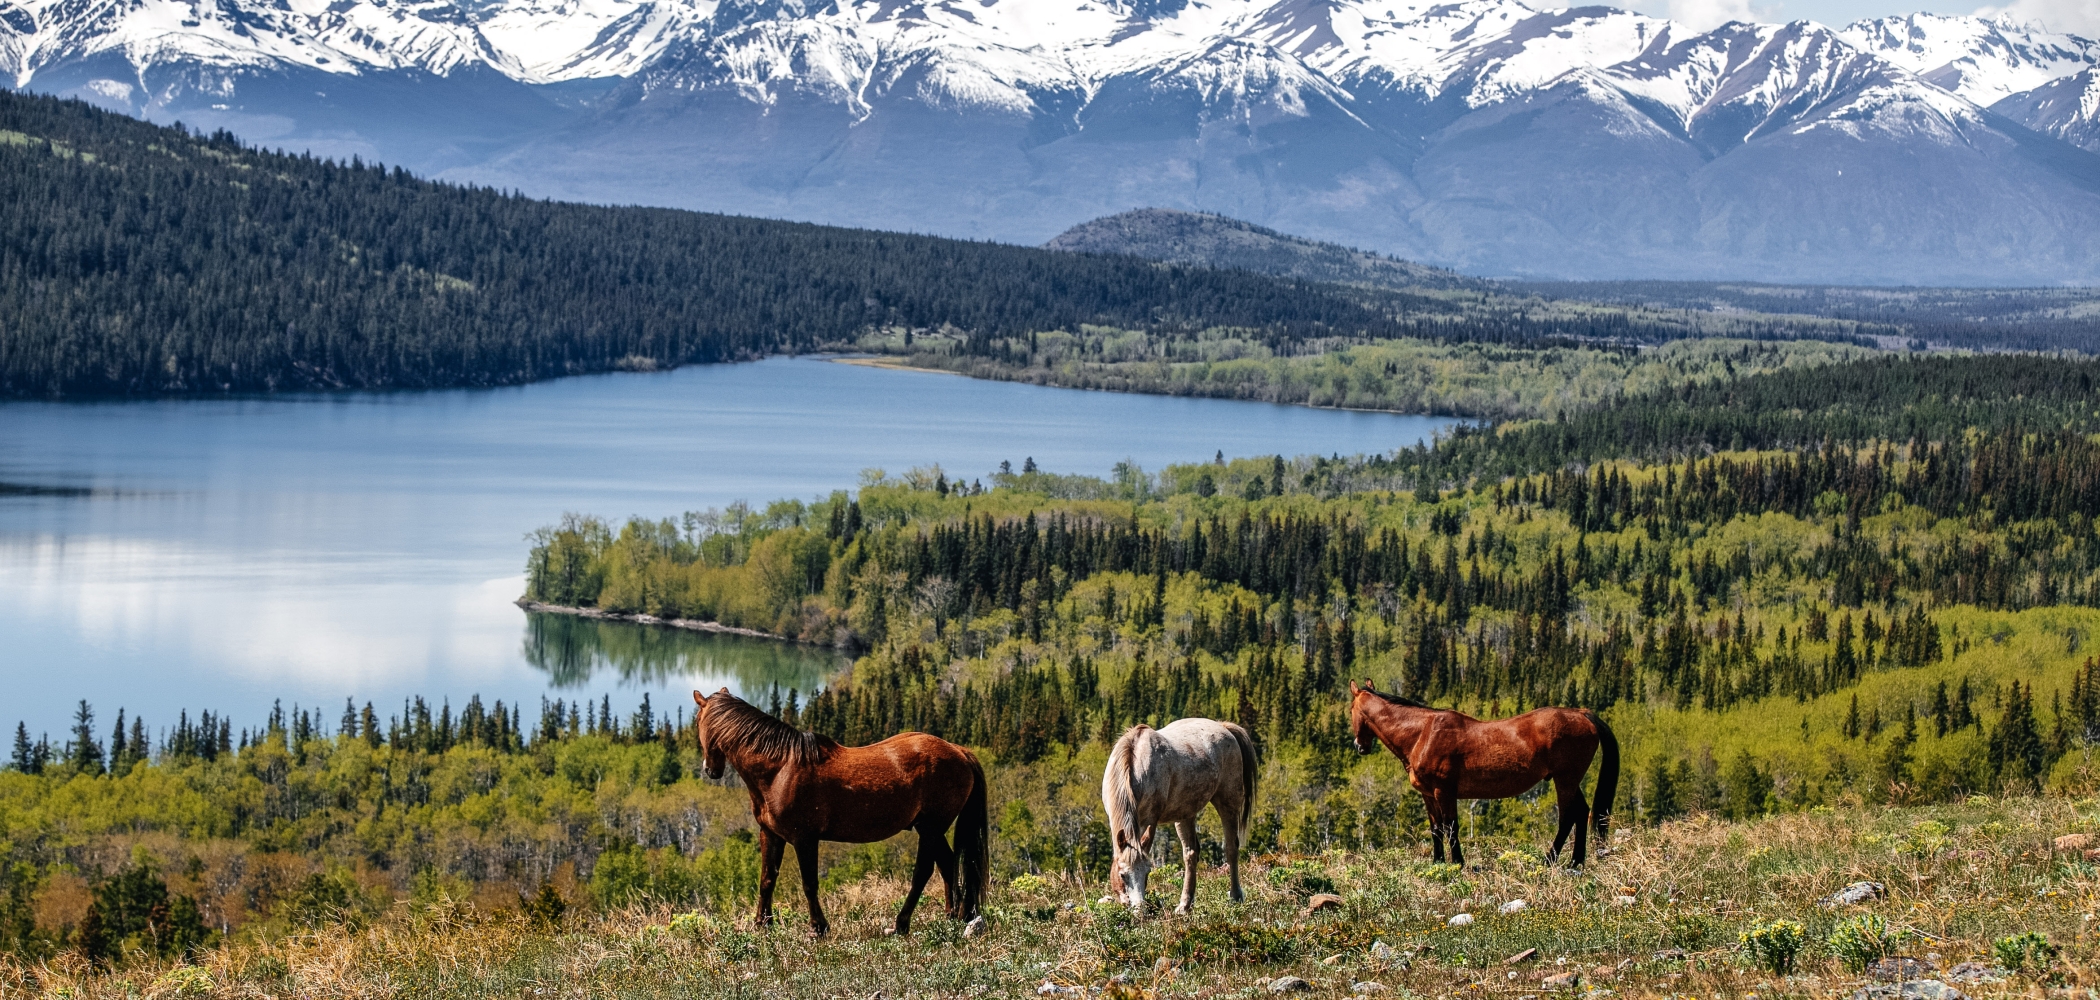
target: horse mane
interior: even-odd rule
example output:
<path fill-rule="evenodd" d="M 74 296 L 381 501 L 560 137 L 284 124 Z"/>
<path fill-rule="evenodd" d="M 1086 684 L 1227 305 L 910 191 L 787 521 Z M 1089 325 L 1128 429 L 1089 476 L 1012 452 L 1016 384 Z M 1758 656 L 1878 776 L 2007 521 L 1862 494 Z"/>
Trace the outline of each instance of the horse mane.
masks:
<path fill-rule="evenodd" d="M 800 764 L 815 764 L 824 762 L 838 745 L 834 741 L 811 732 L 801 731 L 732 695 L 721 693 L 709 699 L 706 715 L 709 738 L 746 747 L 753 752 L 772 759 Z"/>
<path fill-rule="evenodd" d="M 1406 696 L 1381 692 L 1367 688 L 1364 690 L 1390 704 L 1409 707 L 1434 710 L 1432 706 L 1418 700 Z"/>
<path fill-rule="evenodd" d="M 1109 764 L 1104 775 L 1104 803 L 1109 813 L 1111 840 L 1119 824 L 1128 824 L 1134 822 L 1136 803 L 1133 751 L 1133 745 L 1142 734 L 1152 732 L 1149 726 L 1139 724 L 1126 731 L 1112 747 Z M 1134 843 L 1137 833 L 1136 829 L 1125 829 Z"/>

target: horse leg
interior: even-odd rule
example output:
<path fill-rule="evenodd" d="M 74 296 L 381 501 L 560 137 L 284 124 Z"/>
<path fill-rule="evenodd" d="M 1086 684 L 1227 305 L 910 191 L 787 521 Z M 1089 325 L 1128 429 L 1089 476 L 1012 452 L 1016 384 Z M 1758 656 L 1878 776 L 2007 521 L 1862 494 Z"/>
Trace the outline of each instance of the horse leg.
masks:
<path fill-rule="evenodd" d="M 899 912 L 892 932 L 898 936 L 908 935 L 912 916 L 935 867 L 935 851 L 933 845 L 938 839 L 937 834 L 930 835 L 922 824 L 918 832 L 918 847 L 910 890 Z"/>
<path fill-rule="evenodd" d="M 762 826 L 759 831 L 762 864 L 756 924 L 762 927 L 771 925 L 773 894 L 779 868 L 782 862 L 785 843 Z"/>
<path fill-rule="evenodd" d="M 1581 869 L 1586 861 L 1587 834 L 1589 825 L 1590 808 L 1582 793 L 1579 776 L 1570 780 L 1568 786 L 1568 797 L 1573 803 L 1572 810 L 1563 805 L 1564 814 L 1572 816 L 1574 844 L 1571 868 Z"/>
<path fill-rule="evenodd" d="M 1427 790 L 1422 792 L 1429 821 L 1432 843 L 1432 861 L 1440 865 L 1446 861 L 1445 843 L 1447 830 L 1445 815 L 1446 811 L 1446 796 L 1439 790 Z M 1454 825 L 1450 830 L 1452 848 L 1455 853 L 1457 845 Z"/>
<path fill-rule="evenodd" d="M 1441 790 L 1431 811 L 1432 820 L 1441 826 L 1450 845 L 1450 862 L 1463 869 L 1465 863 L 1459 839 L 1459 801 L 1454 790 Z"/>
<path fill-rule="evenodd" d="M 1228 812 L 1221 809 L 1220 814 L 1223 830 L 1223 847 L 1227 865 L 1230 883 L 1229 899 L 1235 904 L 1242 903 L 1244 899 L 1238 870 L 1240 849 L 1238 822 L 1238 817 L 1242 814 L 1240 809 L 1236 808 Z"/>
<path fill-rule="evenodd" d="M 807 902 L 811 927 L 815 935 L 822 936 L 828 933 L 828 922 L 822 912 L 819 900 L 818 860 L 819 840 L 813 836 L 807 836 L 795 844 L 803 887 Z"/>
<path fill-rule="evenodd" d="M 1557 863 L 1570 831 L 1571 824 L 1580 826 L 1586 817 L 1582 815 L 1579 804 L 1571 804 L 1568 785 L 1556 777 L 1555 781 L 1557 796 L 1557 831 L 1551 848 L 1548 853 L 1547 862 L 1549 866 Z M 1579 803 L 1579 789 L 1576 796 Z"/>
<path fill-rule="evenodd" d="M 941 874 L 944 890 L 944 912 L 951 918 L 959 918 L 962 913 L 962 886 L 958 876 L 957 866 L 959 857 L 949 842 L 947 835 L 948 824 L 942 823 L 928 827 L 929 832 L 922 835 L 922 842 L 929 845 L 934 864 Z"/>
<path fill-rule="evenodd" d="M 1175 828 L 1182 845 L 1184 877 L 1180 902 L 1176 909 L 1176 914 L 1186 914 L 1194 907 L 1196 871 L 1199 860 L 1197 841 L 1198 834 L 1196 822 L 1192 819 L 1175 822 Z"/>

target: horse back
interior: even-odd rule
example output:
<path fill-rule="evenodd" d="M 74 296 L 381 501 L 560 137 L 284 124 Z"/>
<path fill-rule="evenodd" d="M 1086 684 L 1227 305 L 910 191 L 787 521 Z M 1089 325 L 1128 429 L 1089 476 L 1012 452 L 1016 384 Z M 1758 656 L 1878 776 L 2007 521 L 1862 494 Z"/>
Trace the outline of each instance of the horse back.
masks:
<path fill-rule="evenodd" d="M 1517 792 L 1503 791 L 1506 785 L 1520 791 L 1544 779 L 1586 772 L 1599 744 L 1595 720 L 1577 709 L 1541 708 L 1515 717 L 1483 722 L 1461 716 L 1442 727 L 1444 731 L 1433 741 L 1440 756 L 1449 758 L 1457 771 L 1461 795 L 1479 791 L 1479 797 L 1498 797 Z"/>
<path fill-rule="evenodd" d="M 1192 819 L 1214 800 L 1244 783 L 1243 745 L 1225 724 L 1210 719 L 1180 719 L 1160 729 L 1142 731 L 1120 748 L 1130 755 L 1128 761 L 1112 761 L 1112 765 L 1128 766 L 1137 815 L 1135 826 Z"/>
<path fill-rule="evenodd" d="M 768 806 L 780 827 L 795 826 L 822 839 L 858 843 L 882 840 L 926 821 L 938 821 L 944 826 L 961 812 L 981 773 L 974 756 L 966 749 L 933 736 L 916 732 L 902 734 L 862 747 L 835 746 L 820 762 L 800 766 L 793 775 L 783 772 L 779 798 L 768 795 Z"/>

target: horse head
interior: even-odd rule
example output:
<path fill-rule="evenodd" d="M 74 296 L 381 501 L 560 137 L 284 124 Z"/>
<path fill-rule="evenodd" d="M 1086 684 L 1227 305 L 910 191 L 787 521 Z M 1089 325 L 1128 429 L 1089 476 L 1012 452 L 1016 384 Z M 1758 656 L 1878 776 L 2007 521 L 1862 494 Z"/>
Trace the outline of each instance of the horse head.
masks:
<path fill-rule="evenodd" d="M 1381 745 L 1377 732 L 1365 707 L 1367 699 L 1377 697 L 1372 681 L 1367 679 L 1361 687 L 1351 680 L 1350 723 L 1354 748 L 1361 756 L 1375 753 Z"/>
<path fill-rule="evenodd" d="M 717 781 L 723 777 L 726 766 L 726 757 L 721 747 L 709 738 L 707 722 L 709 699 L 695 689 L 693 696 L 696 703 L 694 730 L 699 743 L 703 761 L 703 770 L 707 778 Z M 717 692 L 716 697 L 730 697 L 728 689 L 724 687 Z"/>
<path fill-rule="evenodd" d="M 1153 831 L 1148 829 L 1134 841 L 1126 830 L 1118 829 L 1115 835 L 1116 841 L 1110 879 L 1112 894 L 1136 911 L 1143 910 L 1147 879 L 1154 866 L 1151 851 Z"/>

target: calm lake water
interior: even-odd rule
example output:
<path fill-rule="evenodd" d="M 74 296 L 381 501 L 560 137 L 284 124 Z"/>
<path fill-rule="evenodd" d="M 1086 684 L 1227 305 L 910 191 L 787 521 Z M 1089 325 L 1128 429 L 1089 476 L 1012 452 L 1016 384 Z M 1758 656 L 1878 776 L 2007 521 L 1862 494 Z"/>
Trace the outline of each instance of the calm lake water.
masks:
<path fill-rule="evenodd" d="M 196 401 L 0 405 L 0 724 L 62 734 L 77 699 L 89 699 L 106 731 L 120 705 L 158 729 L 182 709 L 230 712 L 237 727 L 259 724 L 272 701 L 322 707 L 331 723 L 348 697 L 387 709 L 413 693 L 459 706 L 471 693 L 537 707 L 539 696 L 611 700 L 628 713 L 646 691 L 665 710 L 684 703 L 693 687 L 815 689 L 841 662 L 824 651 L 751 640 L 523 613 L 517 606 L 528 532 L 567 511 L 659 517 L 743 501 L 817 497 L 854 485 L 862 469 L 938 464 L 969 479 L 1030 456 L 1049 471 L 1103 474 L 1126 457 L 1148 468 L 1227 455 L 1381 452 L 1419 442 L 1450 421 L 1250 403 L 1072 391 L 785 358 L 657 373 L 587 376 L 506 389 Z"/>

